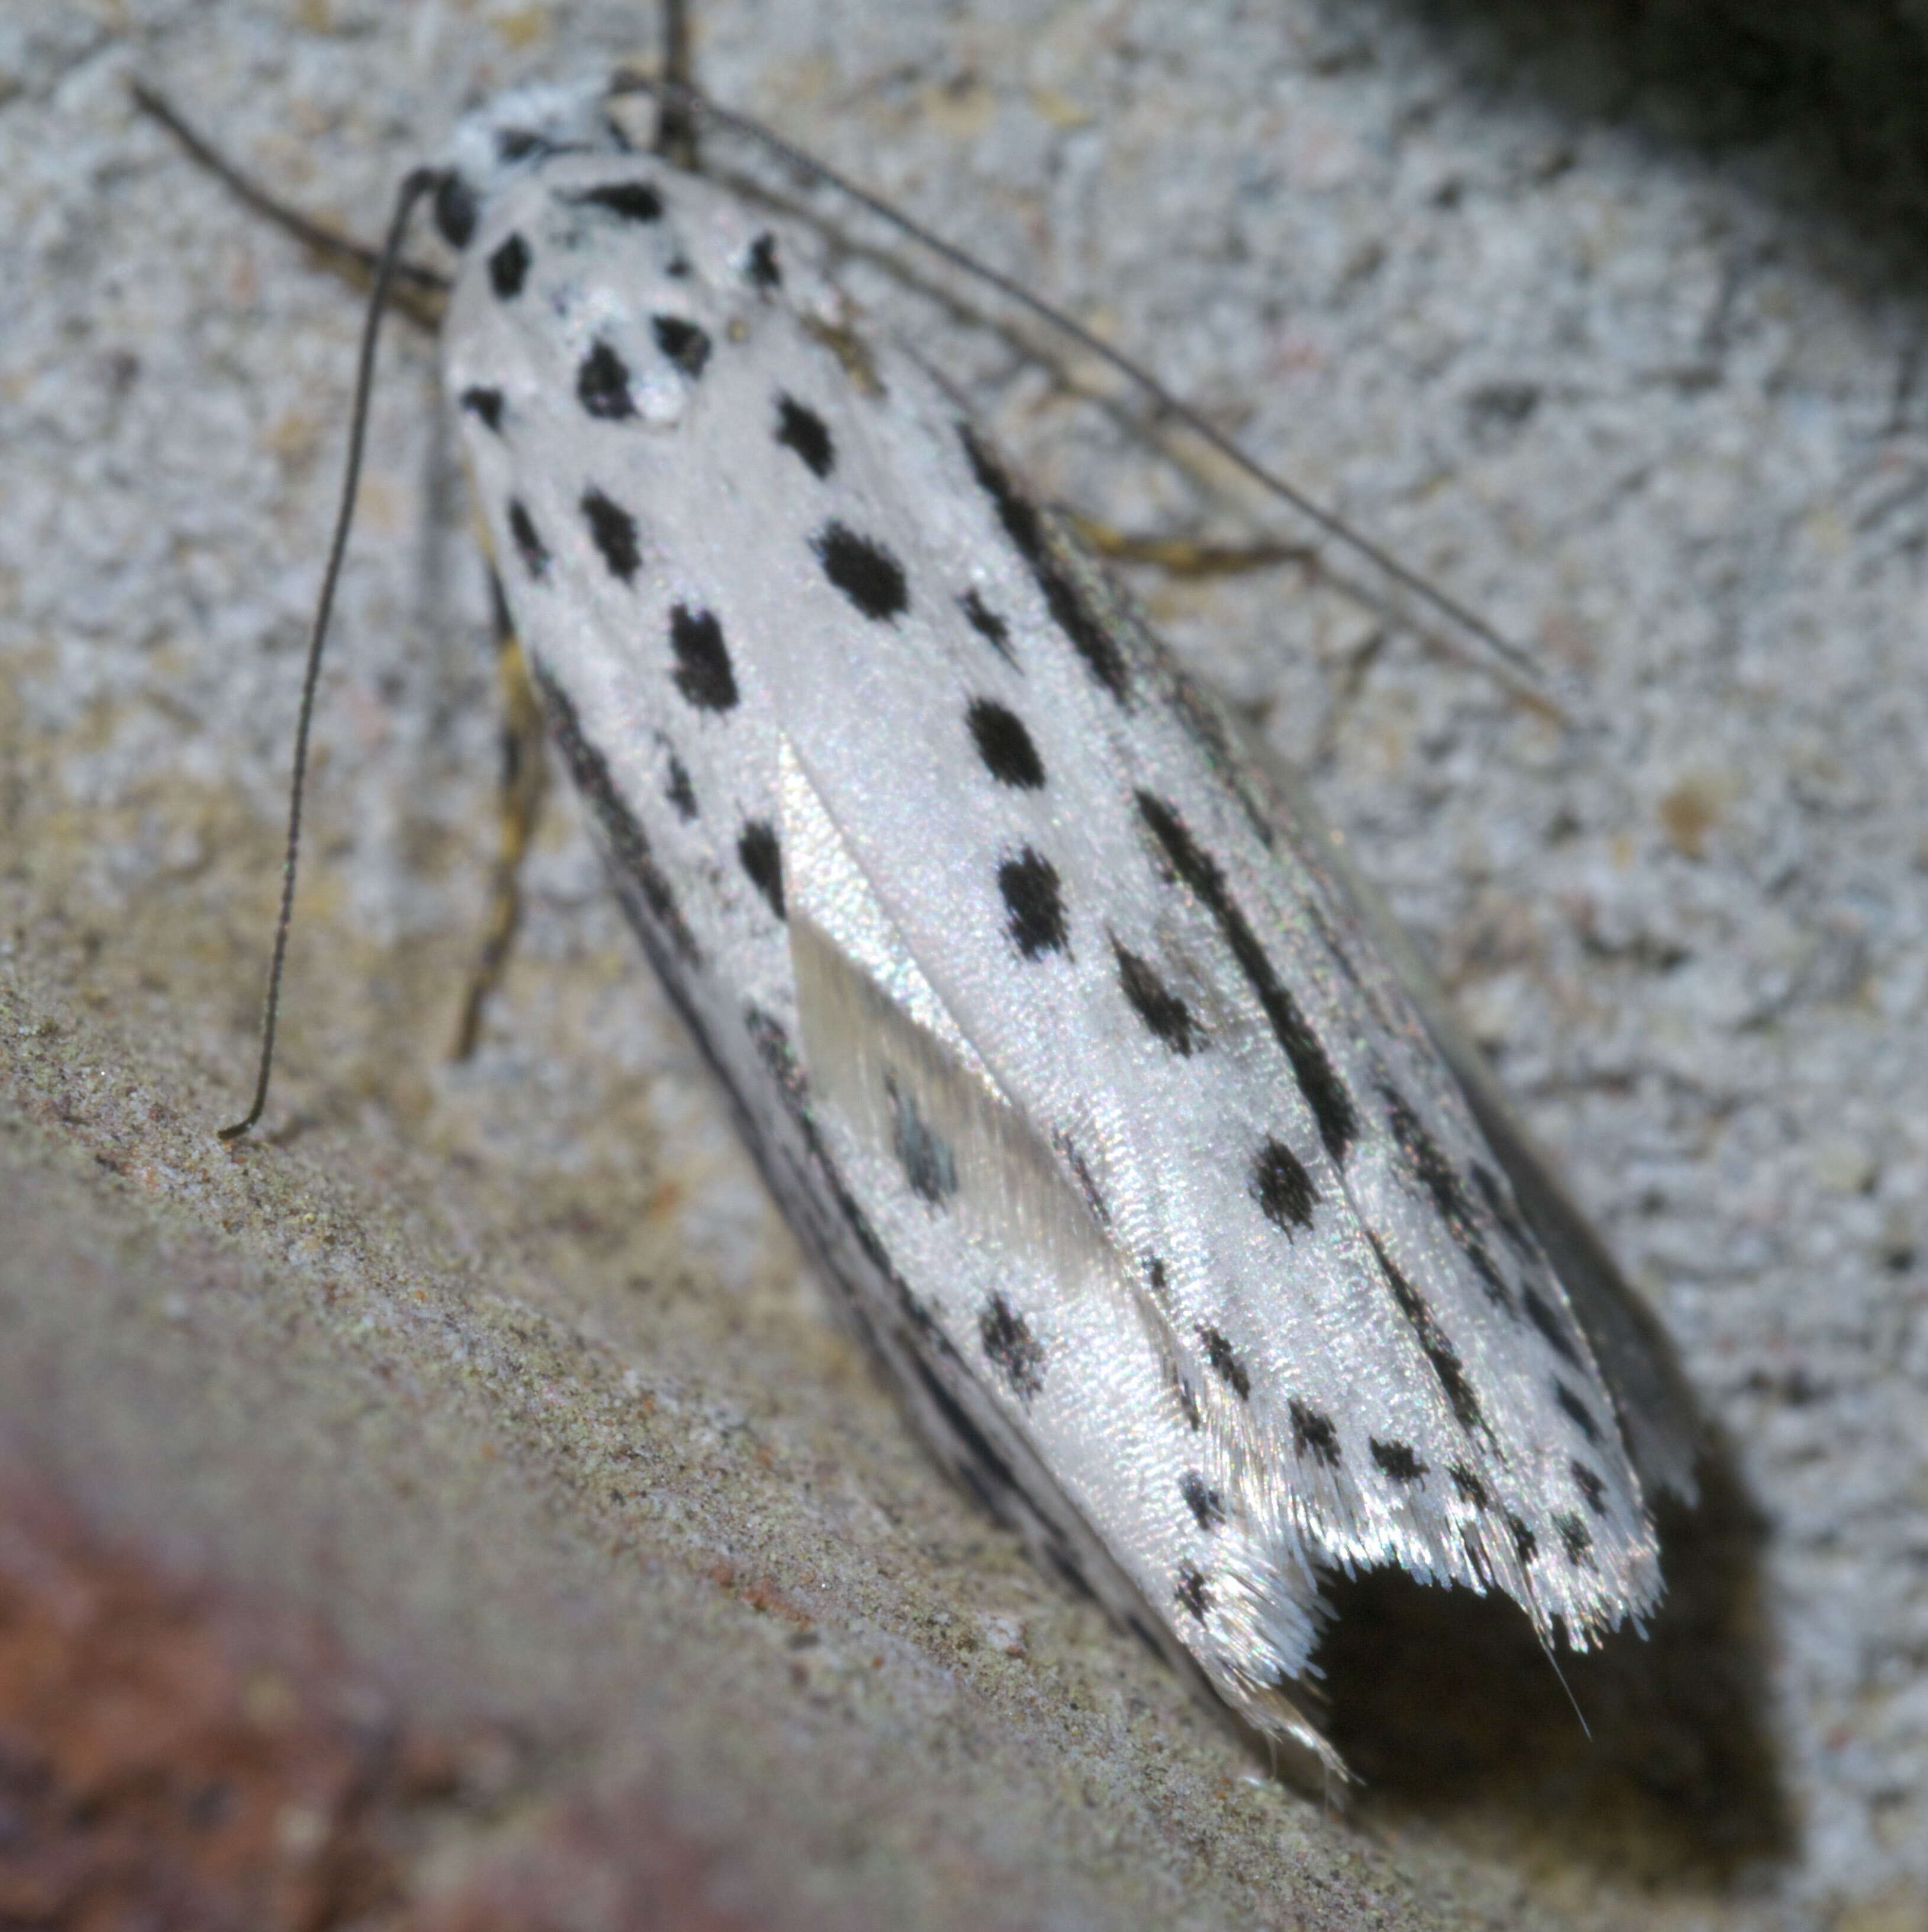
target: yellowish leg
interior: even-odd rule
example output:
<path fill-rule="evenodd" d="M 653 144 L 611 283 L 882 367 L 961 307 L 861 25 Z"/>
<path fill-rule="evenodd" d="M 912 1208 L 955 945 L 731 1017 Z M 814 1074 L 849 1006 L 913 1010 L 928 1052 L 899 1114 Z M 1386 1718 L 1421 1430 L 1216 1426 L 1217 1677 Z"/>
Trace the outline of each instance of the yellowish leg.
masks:
<path fill-rule="evenodd" d="M 494 596 L 499 687 L 502 705 L 501 778 L 498 805 L 498 846 L 481 946 L 469 978 L 451 1055 L 457 1061 L 469 1057 L 475 1047 L 485 1005 L 499 985 L 521 917 L 520 868 L 537 828 L 547 781 L 542 710 L 498 584 Z"/>
<path fill-rule="evenodd" d="M 1174 576 L 1195 578 L 1231 574 L 1270 568 L 1288 562 L 1306 563 L 1315 560 L 1316 551 L 1308 546 L 1274 541 L 1239 545 L 1213 544 L 1183 538 L 1162 538 L 1134 536 L 1073 512 L 1068 518 L 1082 542 L 1098 555 L 1114 561 L 1152 565 Z"/>

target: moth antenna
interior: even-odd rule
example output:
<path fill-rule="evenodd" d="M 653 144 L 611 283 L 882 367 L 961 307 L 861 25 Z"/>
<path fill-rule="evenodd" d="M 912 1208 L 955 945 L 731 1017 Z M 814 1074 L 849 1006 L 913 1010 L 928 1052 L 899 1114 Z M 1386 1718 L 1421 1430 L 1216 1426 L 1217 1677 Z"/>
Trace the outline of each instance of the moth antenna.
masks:
<path fill-rule="evenodd" d="M 139 81 L 130 82 L 130 94 L 137 107 L 163 126 L 193 160 L 226 186 L 243 203 L 321 256 L 352 265 L 371 278 L 380 270 L 385 252 L 341 234 L 271 195 L 227 158 L 181 116 L 165 97 Z M 448 278 L 424 266 L 400 260 L 392 266 L 394 278 L 425 293 L 445 295 L 450 286 Z"/>
<path fill-rule="evenodd" d="M 374 278 L 362 329 L 339 506 L 307 649 L 295 734 L 282 888 L 265 999 L 256 1080 L 252 1101 L 244 1118 L 218 1130 L 218 1138 L 229 1142 L 248 1132 L 262 1116 L 271 1076 L 280 991 L 295 892 L 310 729 L 324 646 L 352 524 L 364 448 L 380 322 L 395 278 L 408 222 L 418 201 L 441 183 L 443 171 L 425 167 L 411 171 L 398 191 L 386 238 L 374 266 Z"/>
<path fill-rule="evenodd" d="M 1544 688 L 1544 676 L 1530 655 L 1481 616 L 1255 458 L 1163 383 L 1151 370 L 1012 278 L 951 242 L 759 122 L 718 104 L 680 80 L 622 70 L 611 80 L 611 94 L 641 92 L 655 99 L 666 115 L 675 108 L 754 142 L 785 166 L 843 196 L 952 267 L 1030 313 L 1131 382 L 1164 414 L 1182 424 L 1228 462 L 1396 585 L 1495 654 L 1537 694 Z"/>
<path fill-rule="evenodd" d="M 1593 1733 L 1576 1694 L 1561 1667 L 1558 1658 L 1547 1640 L 1543 1636 L 1540 1645 L 1542 1652 L 1573 1712 L 1584 1736 L 1590 1743 L 1592 1740 Z"/>
<path fill-rule="evenodd" d="M 694 80 L 694 50 L 687 0 L 664 0 L 661 58 L 664 91 L 658 96 L 659 115 L 655 151 L 672 166 L 694 172 L 699 163 L 698 116 L 693 104 L 701 99 Z"/>

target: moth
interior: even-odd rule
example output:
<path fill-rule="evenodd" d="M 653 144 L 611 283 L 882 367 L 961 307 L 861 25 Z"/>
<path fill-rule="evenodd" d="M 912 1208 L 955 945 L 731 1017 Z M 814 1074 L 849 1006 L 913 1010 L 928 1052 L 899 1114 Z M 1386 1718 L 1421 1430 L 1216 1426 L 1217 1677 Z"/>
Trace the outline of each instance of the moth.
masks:
<path fill-rule="evenodd" d="M 941 1460 L 1050 1567 L 1069 1574 L 1260 1730 L 1339 1773 L 1307 1694 L 1325 1573 L 1382 1565 L 1513 1598 L 1543 1637 L 1585 1647 L 1660 1598 L 1654 1496 L 1692 1492 L 1691 1454 L 1663 1346 L 1505 1114 L 1480 1066 L 1285 779 L 1258 756 L 914 349 L 873 333 L 821 268 L 817 238 L 736 193 L 631 147 L 599 83 L 512 92 L 464 122 L 434 182 L 436 224 L 460 257 L 444 326 L 445 372 L 506 614 L 562 758 L 590 808 L 616 891 L 677 1010 L 723 1082 L 762 1172 Z"/>

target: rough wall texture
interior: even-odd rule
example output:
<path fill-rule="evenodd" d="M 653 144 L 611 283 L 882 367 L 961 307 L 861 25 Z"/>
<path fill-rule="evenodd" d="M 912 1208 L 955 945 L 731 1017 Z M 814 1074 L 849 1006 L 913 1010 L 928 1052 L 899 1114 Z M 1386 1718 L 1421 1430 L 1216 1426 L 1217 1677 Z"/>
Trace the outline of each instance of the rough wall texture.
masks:
<path fill-rule="evenodd" d="M 0 16 L 0 1422 L 30 1494 L 50 1484 L 90 1562 L 130 1562 L 195 1586 L 287 1672 L 329 1672 L 400 1736 L 510 1739 L 502 1774 L 403 1781 L 379 1908 L 428 1923 L 1827 1927 L 1864 1932 L 1928 1923 L 1928 535 L 1920 9 L 1284 2 L 1267 8 L 1009 4 L 971 9 L 701 8 L 705 77 L 1145 355 L 1173 385 L 1522 639 L 1555 669 L 1576 722 L 1561 729 L 1333 584 L 1291 569 L 1144 592 L 1175 640 L 1308 770 L 1364 866 L 1419 933 L 1543 1138 L 1679 1341 L 1739 1486 L 1675 1537 L 1676 1597 L 1653 1644 L 1567 1673 L 1591 1724 L 1514 1630 L 1375 1582 L 1350 1591 L 1333 1643 L 1335 1722 L 1372 1783 L 1351 1822 L 1269 1782 L 1253 1753 L 1088 1608 L 1033 1576 L 907 1438 L 819 1296 L 603 893 L 566 800 L 537 854 L 525 940 L 469 1065 L 443 1058 L 487 877 L 494 769 L 480 574 L 434 397 L 433 344 L 398 328 L 375 424 L 337 651 L 325 682 L 307 872 L 271 1131 L 232 1151 L 208 1131 L 244 1088 L 298 655 L 342 443 L 354 299 L 130 111 L 135 76 L 162 86 L 264 181 L 362 233 L 467 98 L 523 75 L 594 68 L 647 44 L 636 7 L 124 3 Z M 1160 466 L 1116 416 L 874 265 L 853 263 L 877 304 L 903 309 L 1046 489 L 1129 527 L 1249 535 L 1252 526 Z M 0 1548 L 18 1602 L 65 1574 L 23 1530 Z"/>

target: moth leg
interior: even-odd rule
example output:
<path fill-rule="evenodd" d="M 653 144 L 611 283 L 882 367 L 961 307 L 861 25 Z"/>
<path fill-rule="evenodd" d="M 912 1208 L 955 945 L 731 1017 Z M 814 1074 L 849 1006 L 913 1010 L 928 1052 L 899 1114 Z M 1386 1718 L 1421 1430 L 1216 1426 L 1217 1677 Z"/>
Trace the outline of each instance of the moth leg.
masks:
<path fill-rule="evenodd" d="M 1256 542 L 1248 544 L 1223 544 L 1193 539 L 1133 535 L 1078 512 L 1069 512 L 1066 518 L 1087 548 L 1107 560 L 1150 565 L 1176 577 L 1195 578 L 1233 574 L 1294 563 L 1306 566 L 1316 562 L 1318 553 L 1313 547 L 1276 540 Z"/>
<path fill-rule="evenodd" d="M 490 578 L 497 653 L 497 672 L 502 710 L 497 850 L 481 947 L 470 974 L 451 1057 L 458 1061 L 471 1056 L 477 1042 L 484 1009 L 503 976 L 521 916 L 520 869 L 539 821 L 547 779 L 542 709 L 493 569 Z"/>

